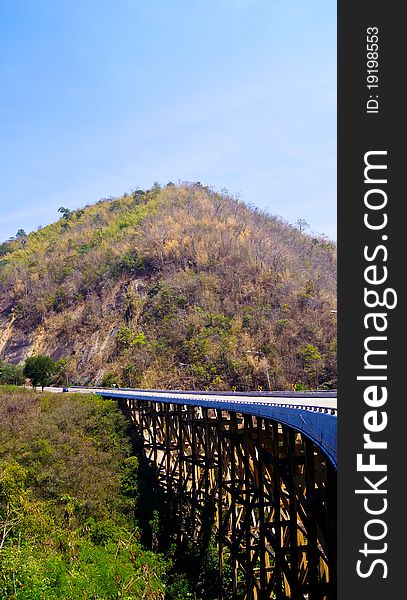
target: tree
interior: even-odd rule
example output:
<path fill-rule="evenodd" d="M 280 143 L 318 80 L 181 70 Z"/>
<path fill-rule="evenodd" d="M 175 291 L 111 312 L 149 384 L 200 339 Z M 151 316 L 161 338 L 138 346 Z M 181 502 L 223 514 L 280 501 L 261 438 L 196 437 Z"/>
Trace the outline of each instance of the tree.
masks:
<path fill-rule="evenodd" d="M 54 367 L 52 379 L 52 385 L 67 385 L 68 373 L 68 362 L 64 357 L 54 363 Z"/>
<path fill-rule="evenodd" d="M 0 551 L 2 550 L 7 538 L 22 519 L 24 509 L 27 505 L 27 494 L 24 486 L 27 475 L 26 470 L 15 461 L 2 461 L 0 472 Z"/>
<path fill-rule="evenodd" d="M 301 234 L 305 229 L 309 229 L 309 225 L 305 219 L 300 218 L 295 223 Z"/>
<path fill-rule="evenodd" d="M 72 211 L 69 209 L 61 206 L 58 210 L 62 215 L 63 218 L 68 220 L 72 215 Z"/>
<path fill-rule="evenodd" d="M 50 383 L 52 376 L 55 372 L 55 362 L 50 357 L 43 355 L 38 355 L 27 358 L 23 371 L 24 375 L 30 379 L 33 387 L 41 385 L 42 389 Z"/>
<path fill-rule="evenodd" d="M 303 365 L 303 371 L 307 376 L 311 384 L 315 388 L 318 384 L 318 377 L 320 369 L 322 356 L 320 352 L 317 347 L 312 344 L 308 344 L 300 349 L 298 353 L 302 359 Z"/>
<path fill-rule="evenodd" d="M 146 343 L 146 338 L 144 333 L 142 332 L 137 333 L 133 331 L 129 328 L 123 324 L 120 328 L 117 333 L 117 340 L 119 344 L 123 347 L 138 346 L 144 346 Z"/>
<path fill-rule="evenodd" d="M 0 384 L 23 385 L 25 380 L 22 367 L 18 365 L 4 363 L 0 361 Z"/>
<path fill-rule="evenodd" d="M 19 228 L 16 234 L 16 237 L 17 239 L 26 237 L 27 235 L 25 231 L 25 230 L 20 228 L 20 230 Z"/>

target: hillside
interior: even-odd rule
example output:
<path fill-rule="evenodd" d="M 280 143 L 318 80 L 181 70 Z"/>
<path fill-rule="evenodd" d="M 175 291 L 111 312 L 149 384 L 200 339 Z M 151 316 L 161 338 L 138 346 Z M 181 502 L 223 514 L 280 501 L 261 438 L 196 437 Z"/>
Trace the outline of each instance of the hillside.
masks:
<path fill-rule="evenodd" d="M 101 201 L 76 211 L 60 208 L 62 216 L 57 222 L 27 235 L 20 231 L 18 238 L 0 245 L 0 357 L 7 362 L 20 363 L 33 354 L 47 354 L 56 360 L 66 357 L 68 379 L 72 383 L 118 384 L 152 388 L 258 389 L 268 387 L 268 378 L 273 389 L 290 389 L 293 384 L 307 387 L 334 386 L 336 382 L 336 320 L 334 312 L 336 301 L 336 249 L 333 243 L 307 235 L 277 218 L 250 207 L 226 194 L 219 194 L 197 183 L 178 186 L 172 184 Z"/>
<path fill-rule="evenodd" d="M 143 547 L 140 542 L 137 501 L 138 495 L 138 460 L 131 453 L 130 439 L 127 435 L 127 424 L 115 403 L 91 396 L 66 394 L 63 398 L 53 394 L 42 394 L 27 390 L 0 387 L 0 598 L 5 599 L 32 600 L 42 598 L 49 600 L 102 598 L 109 600 L 120 598 L 158 600 L 187 598 L 187 594 L 174 594 L 170 575 L 171 561 Z"/>

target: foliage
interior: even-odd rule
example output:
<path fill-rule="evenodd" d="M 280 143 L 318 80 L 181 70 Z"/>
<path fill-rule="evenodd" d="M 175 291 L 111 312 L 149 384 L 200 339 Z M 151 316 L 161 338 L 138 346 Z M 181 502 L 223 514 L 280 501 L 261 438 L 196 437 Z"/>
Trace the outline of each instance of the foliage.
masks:
<path fill-rule="evenodd" d="M 54 362 L 51 382 L 53 384 L 51 385 L 62 386 L 66 385 L 68 376 L 67 369 L 67 360 L 63 358 Z"/>
<path fill-rule="evenodd" d="M 146 344 L 146 340 L 145 336 L 143 332 L 137 333 L 133 331 L 127 326 L 121 326 L 117 334 L 117 340 L 119 344 L 123 347 L 139 346 L 143 346 Z"/>
<path fill-rule="evenodd" d="M 175 581 L 170 577 L 171 561 L 142 547 L 135 518 L 136 511 L 138 459 L 130 454 L 131 448 L 126 422 L 114 403 L 94 396 L 65 394 L 40 394 L 16 388 L 3 388 L 0 392 L 0 548 L 0 598 L 31 600 L 42 598 L 53 600 L 71 598 L 112 600 L 117 598 L 163 600 Z M 182 594 L 168 597 L 189 598 L 185 586 Z"/>
<path fill-rule="evenodd" d="M 0 385 L 8 384 L 13 385 L 24 385 L 25 377 L 23 373 L 23 369 L 21 366 L 12 364 L 6 363 L 0 360 Z"/>
<path fill-rule="evenodd" d="M 69 209 L 64 207 L 60 207 L 58 210 L 62 215 L 64 219 L 69 220 L 72 214 L 72 211 Z"/>
<path fill-rule="evenodd" d="M 313 344 L 308 344 L 299 350 L 299 354 L 301 357 L 303 362 L 304 372 L 308 377 L 311 382 L 313 382 L 317 379 L 319 367 L 321 362 L 322 357 L 319 351 Z"/>
<path fill-rule="evenodd" d="M 56 364 L 50 357 L 43 355 L 36 355 L 26 359 L 23 370 L 24 375 L 31 380 L 33 387 L 41 384 L 42 390 L 45 386 L 50 384 L 52 376 L 55 372 L 56 368 Z"/>
<path fill-rule="evenodd" d="M 120 377 L 116 374 L 116 373 L 108 371 L 110 372 L 105 373 L 102 379 L 101 383 L 101 387 L 111 388 L 112 387 L 116 387 L 116 386 L 120 387 L 121 383 Z"/>

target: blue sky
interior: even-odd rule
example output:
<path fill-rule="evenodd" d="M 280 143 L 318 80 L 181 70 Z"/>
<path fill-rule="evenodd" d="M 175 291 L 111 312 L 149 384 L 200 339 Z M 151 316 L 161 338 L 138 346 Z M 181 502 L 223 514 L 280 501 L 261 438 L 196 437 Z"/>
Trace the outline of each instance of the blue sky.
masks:
<path fill-rule="evenodd" d="M 58 206 L 77 208 L 100 199 L 170 181 L 196 181 L 237 194 L 244 200 L 294 223 L 300 217 L 308 222 L 312 231 L 336 238 L 336 2 L 325 0 L 112 0 L 5 0 L 0 3 L 0 242 L 15 234 L 20 227 L 30 231 L 58 219 Z"/>

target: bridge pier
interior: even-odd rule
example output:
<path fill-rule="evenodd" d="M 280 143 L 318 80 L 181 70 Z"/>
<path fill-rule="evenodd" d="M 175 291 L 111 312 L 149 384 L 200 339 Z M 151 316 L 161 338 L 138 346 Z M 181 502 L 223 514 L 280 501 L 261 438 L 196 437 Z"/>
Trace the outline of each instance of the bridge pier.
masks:
<path fill-rule="evenodd" d="M 266 600 L 270 599 L 335 600 L 336 494 L 336 471 L 329 458 L 304 434 L 267 418 L 214 408 L 151 400 L 121 399 L 121 404 L 131 420 L 141 441 L 145 458 L 156 469 L 158 485 L 169 494 L 175 495 L 180 529 L 177 535 L 178 545 L 186 539 L 197 546 L 211 537 L 210 525 L 214 528 L 217 540 L 220 583 L 218 600 Z"/>

